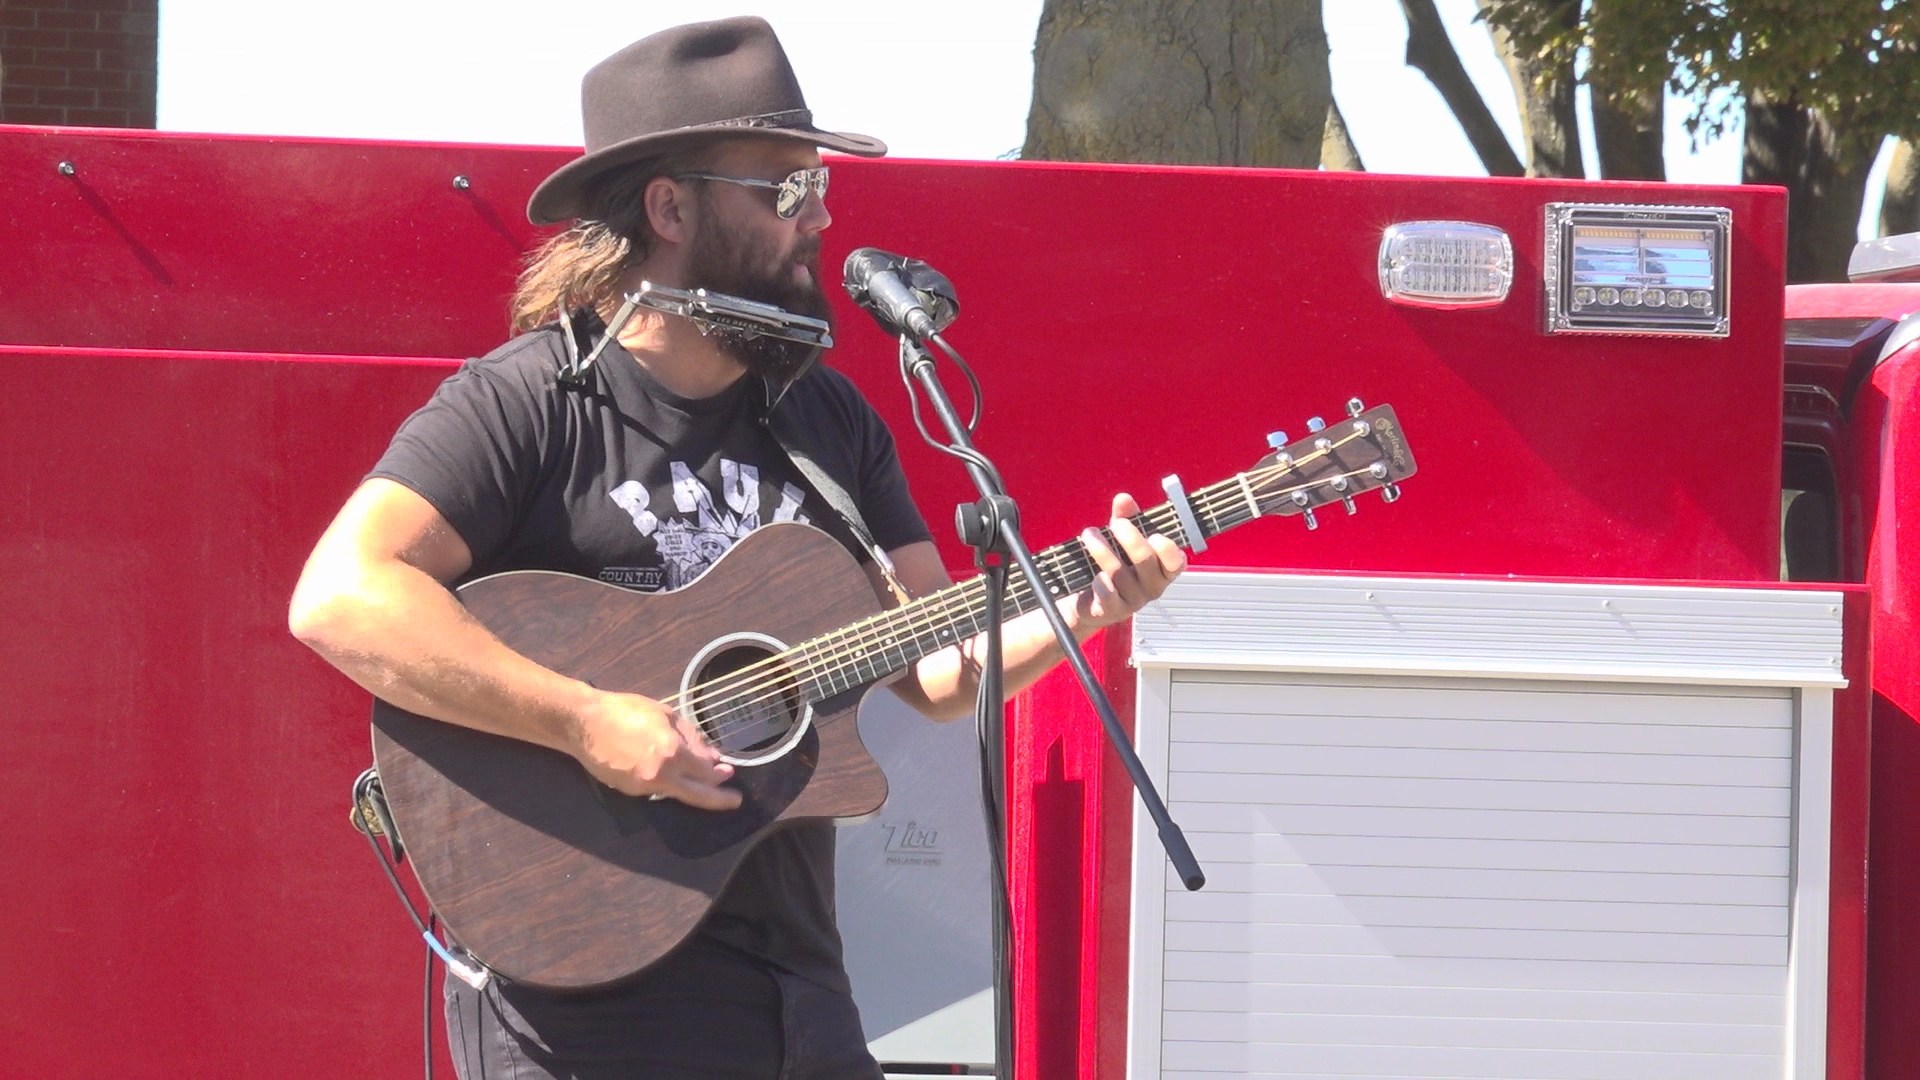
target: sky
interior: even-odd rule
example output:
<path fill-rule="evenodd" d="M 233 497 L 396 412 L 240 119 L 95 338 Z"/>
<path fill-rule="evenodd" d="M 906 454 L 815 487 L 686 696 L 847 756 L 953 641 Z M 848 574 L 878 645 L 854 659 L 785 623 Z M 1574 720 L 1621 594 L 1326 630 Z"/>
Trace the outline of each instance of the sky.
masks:
<path fill-rule="evenodd" d="M 1032 48 L 1042 0 L 972 0 L 962 3 L 904 3 L 899 0 L 809 0 L 799 3 L 627 0 L 335 0 L 312 4 L 233 0 L 168 0 L 160 5 L 158 125 L 162 130 L 472 142 L 580 145 L 579 78 L 593 63 L 630 42 L 670 25 L 738 14 L 761 14 L 774 25 L 796 70 L 819 125 L 881 136 L 898 157 L 989 159 L 1006 156 L 1022 144 L 1032 84 Z M 1425 76 L 1404 64 L 1405 24 L 1397 0 L 1323 0 L 1334 92 L 1367 170 L 1440 175 L 1485 175 L 1459 126 Z M 1456 49 L 1514 147 L 1520 146 L 1516 99 L 1472 0 L 1437 0 Z M 1667 162 L 1669 179 L 1693 183 L 1738 183 L 1739 132 L 1695 149 L 1681 125 L 1685 103 L 1668 102 Z M 1877 221 L 1880 181 L 1875 176 L 1863 221 Z M 1589 137 L 1584 159 L 1597 162 Z"/>

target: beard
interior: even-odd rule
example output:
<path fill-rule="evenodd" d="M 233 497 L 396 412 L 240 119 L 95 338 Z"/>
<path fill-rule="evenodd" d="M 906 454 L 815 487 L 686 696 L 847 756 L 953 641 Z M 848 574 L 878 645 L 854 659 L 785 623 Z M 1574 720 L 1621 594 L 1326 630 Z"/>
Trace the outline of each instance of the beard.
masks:
<path fill-rule="evenodd" d="M 707 199 L 698 202 L 697 239 L 690 252 L 687 270 L 688 286 L 777 306 L 792 313 L 832 323 L 832 314 L 820 284 L 818 266 L 819 236 L 802 236 L 789 254 L 783 257 L 770 244 L 762 243 L 722 222 Z M 757 375 L 782 383 L 803 371 L 817 355 L 820 347 L 713 326 L 704 330 L 723 352 Z M 794 278 L 794 267 L 806 266 L 810 274 L 804 284 Z"/>

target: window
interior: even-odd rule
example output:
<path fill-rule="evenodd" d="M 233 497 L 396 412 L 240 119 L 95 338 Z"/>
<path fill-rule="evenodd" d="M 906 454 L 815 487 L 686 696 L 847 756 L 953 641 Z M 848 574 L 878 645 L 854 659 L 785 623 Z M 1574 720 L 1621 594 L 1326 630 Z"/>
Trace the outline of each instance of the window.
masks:
<path fill-rule="evenodd" d="M 1789 446 L 1784 453 L 1782 479 L 1781 579 L 1787 581 L 1840 581 L 1837 492 L 1832 466 L 1825 453 L 1817 449 Z"/>

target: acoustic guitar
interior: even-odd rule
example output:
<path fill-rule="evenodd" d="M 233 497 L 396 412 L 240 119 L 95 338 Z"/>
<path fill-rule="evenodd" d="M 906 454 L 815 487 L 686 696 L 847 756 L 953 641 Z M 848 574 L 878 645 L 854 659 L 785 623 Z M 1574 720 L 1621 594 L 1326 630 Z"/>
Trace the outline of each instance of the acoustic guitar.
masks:
<path fill-rule="evenodd" d="M 739 809 L 717 812 L 616 792 L 597 782 L 570 755 L 425 717 L 376 701 L 372 720 L 375 761 L 395 827 L 410 855 L 421 888 L 454 937 L 493 971 L 519 982 L 554 989 L 589 989 L 631 977 L 670 950 L 695 929 L 747 851 L 770 830 L 803 819 L 861 817 L 880 809 L 887 782 L 858 737 L 854 715 L 865 692 L 898 676 L 917 660 L 984 630 L 985 587 L 978 578 L 884 610 L 864 572 L 841 544 L 811 526 L 782 522 L 753 531 L 692 583 L 672 592 L 640 593 L 579 576 L 539 571 L 504 572 L 462 585 L 457 596 L 504 643 L 532 660 L 603 689 L 638 693 L 666 702 L 694 721 L 737 769 L 729 782 L 744 794 Z M 1138 515 L 1136 525 L 1189 547 L 1261 516 L 1303 514 L 1313 526 L 1313 509 L 1377 488 L 1390 502 L 1416 466 L 1391 407 L 1364 409 L 1356 399 L 1343 420 L 1268 454 L 1245 473 L 1187 494 L 1169 482 L 1170 501 Z M 1035 554 L 1046 584 L 1038 594 L 1016 573 L 1005 598 L 1009 617 L 1089 586 L 1098 571 L 1077 539 Z"/>

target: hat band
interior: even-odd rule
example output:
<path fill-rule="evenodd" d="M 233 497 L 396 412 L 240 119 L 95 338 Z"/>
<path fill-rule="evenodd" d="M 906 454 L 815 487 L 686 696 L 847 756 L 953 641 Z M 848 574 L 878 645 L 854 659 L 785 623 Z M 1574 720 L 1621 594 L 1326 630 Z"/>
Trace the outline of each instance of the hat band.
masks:
<path fill-rule="evenodd" d="M 691 129 L 735 127 L 760 128 L 790 128 L 811 127 L 812 119 L 810 109 L 800 108 L 717 121 L 687 126 Z"/>

